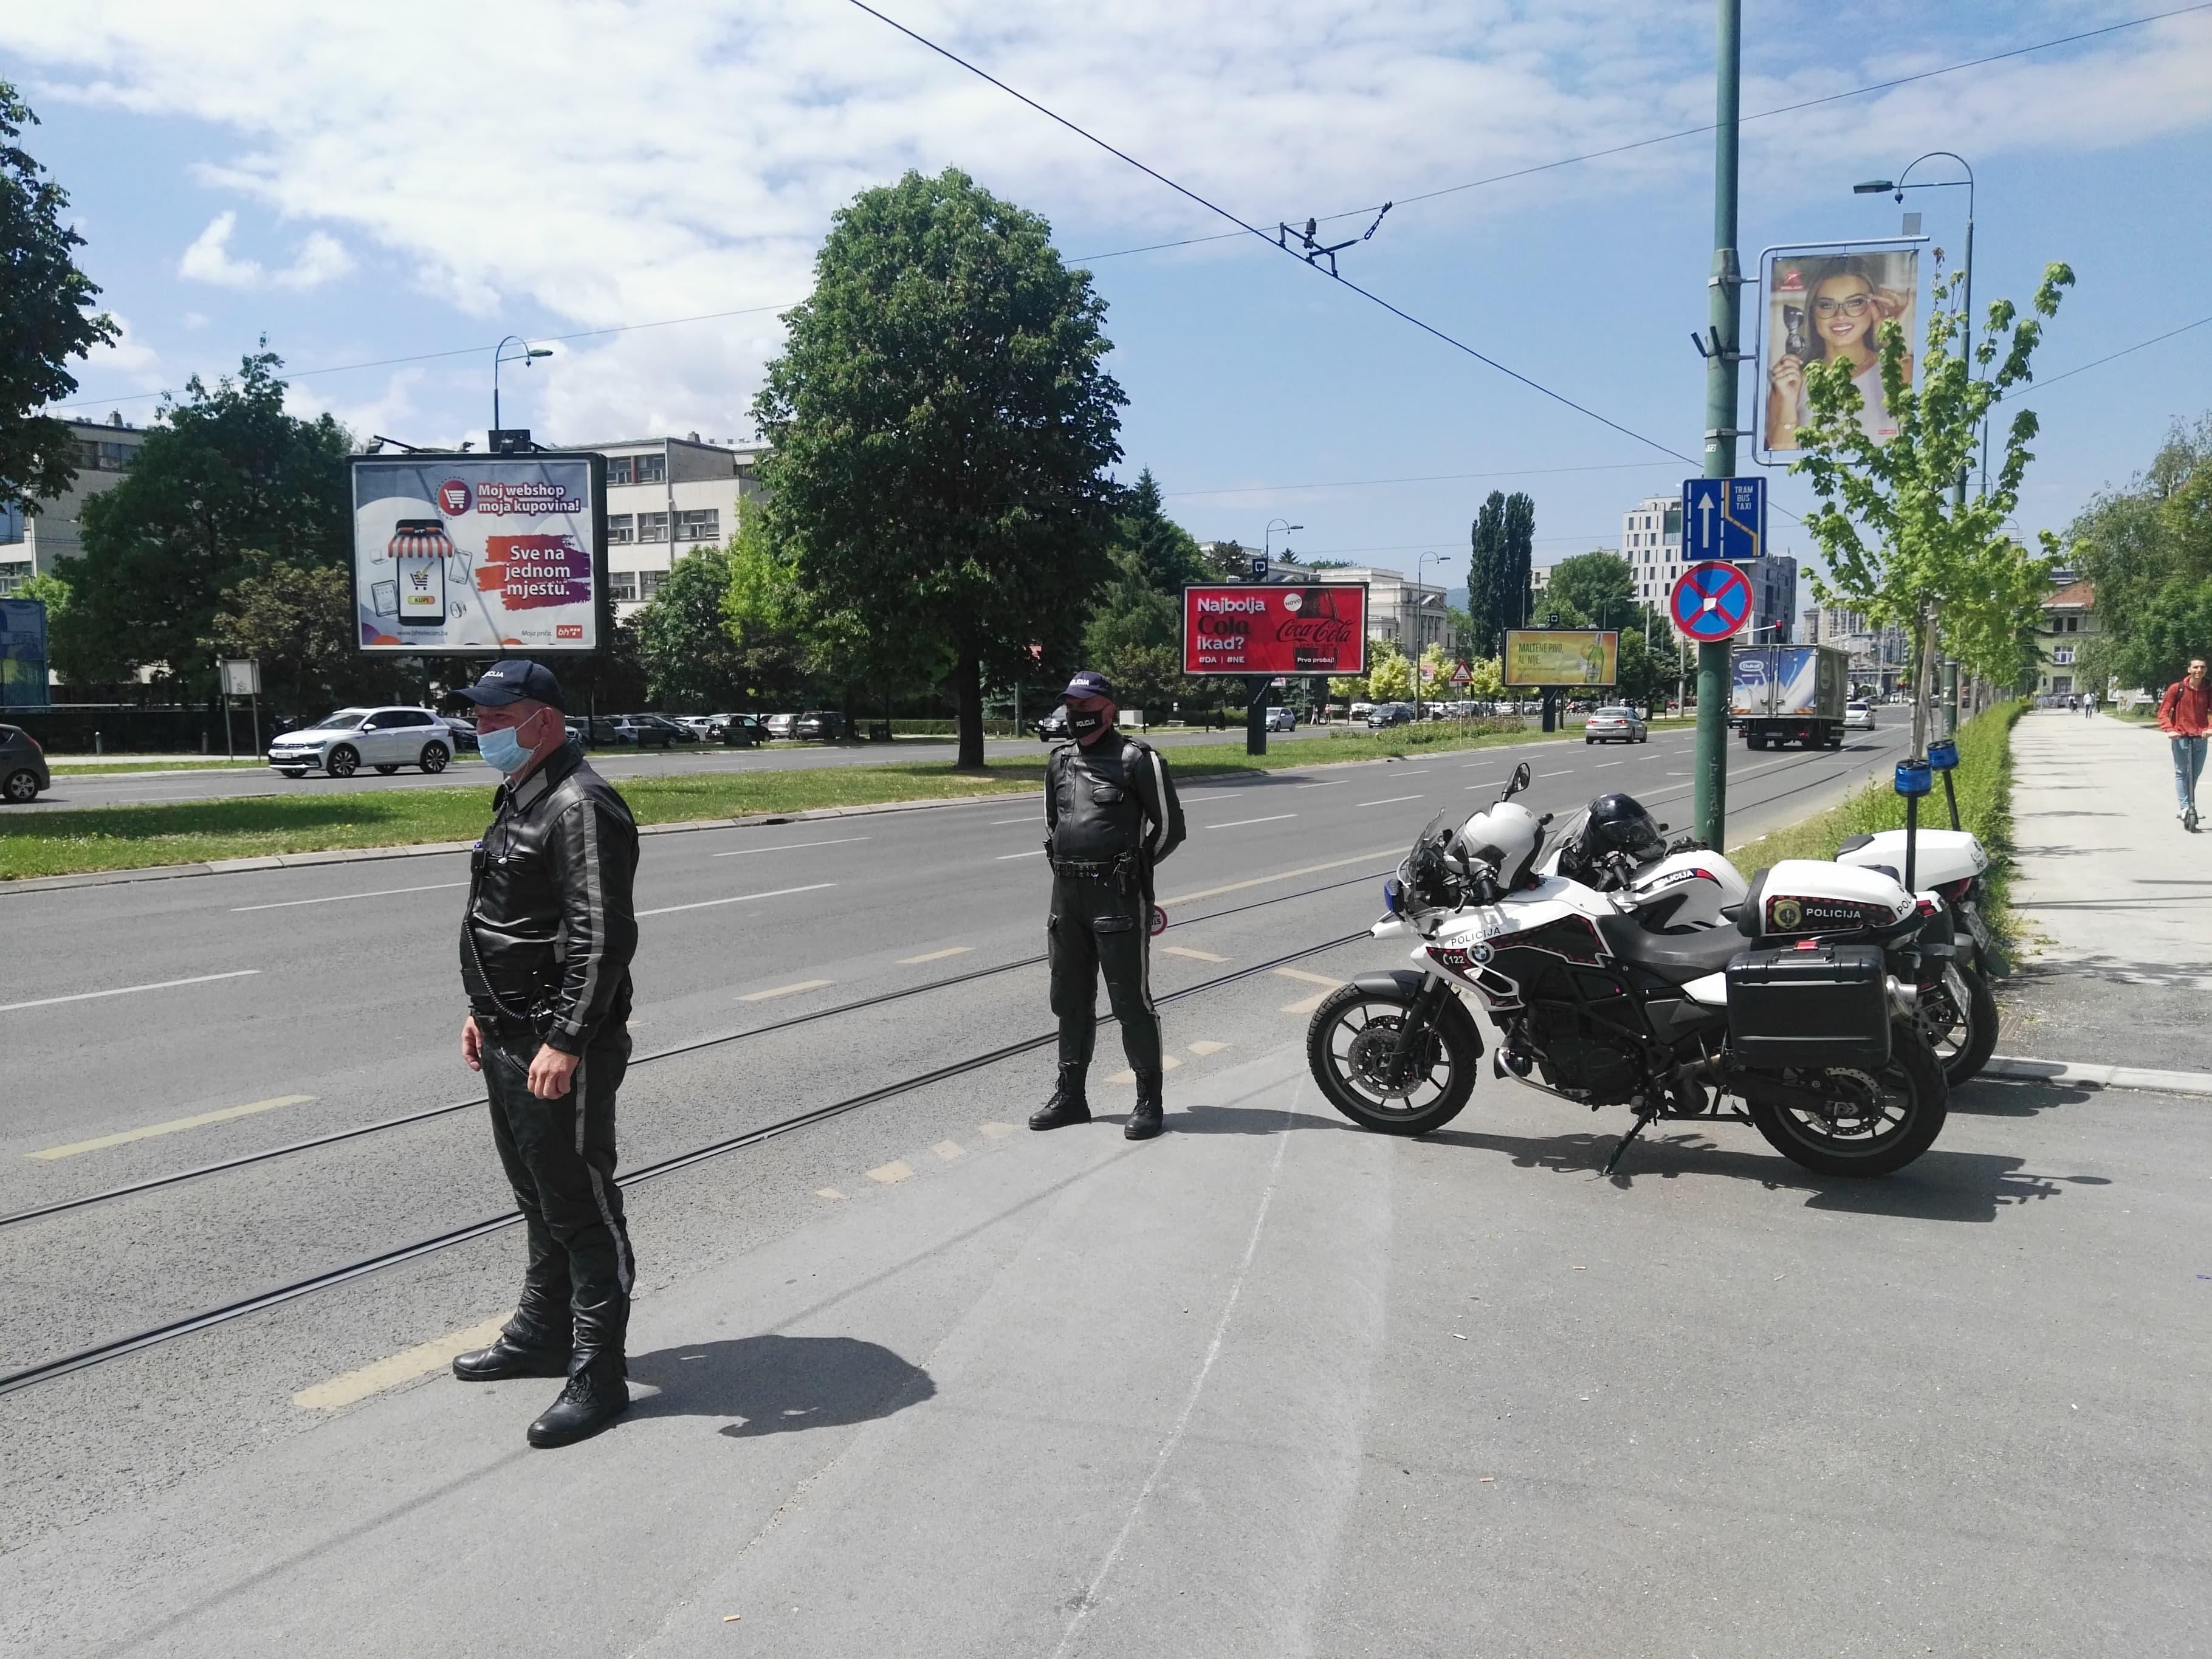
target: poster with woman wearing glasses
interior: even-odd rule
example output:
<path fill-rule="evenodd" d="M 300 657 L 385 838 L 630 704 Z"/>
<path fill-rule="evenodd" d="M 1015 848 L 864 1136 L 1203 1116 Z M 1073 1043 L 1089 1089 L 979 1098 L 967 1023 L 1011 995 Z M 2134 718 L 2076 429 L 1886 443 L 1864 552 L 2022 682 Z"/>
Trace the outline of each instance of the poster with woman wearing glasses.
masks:
<path fill-rule="evenodd" d="M 1862 399 L 1859 418 L 1863 431 L 1879 443 L 1896 436 L 1897 425 L 1883 395 L 1876 329 L 1885 320 L 1896 320 L 1910 343 L 1917 333 L 1917 251 L 1907 247 L 1830 255 L 1776 254 L 1768 260 L 1765 334 L 1766 365 L 1763 447 L 1768 452 L 1788 453 L 1800 449 L 1796 430 L 1812 419 L 1806 384 L 1807 368 L 1814 362 L 1847 361 Z M 1914 360 L 1909 349 L 1904 362 L 1907 381 L 1912 378 Z"/>

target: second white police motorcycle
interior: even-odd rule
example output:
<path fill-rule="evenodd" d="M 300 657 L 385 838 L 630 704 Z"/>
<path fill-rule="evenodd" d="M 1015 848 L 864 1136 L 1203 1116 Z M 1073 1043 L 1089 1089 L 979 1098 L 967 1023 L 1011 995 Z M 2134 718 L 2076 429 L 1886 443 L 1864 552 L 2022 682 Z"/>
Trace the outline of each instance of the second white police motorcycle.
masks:
<path fill-rule="evenodd" d="M 1308 1029 L 1308 1059 L 1320 1088 L 1341 1113 L 1366 1127 L 1407 1135 L 1431 1132 L 1452 1120 L 1469 1101 L 1484 1044 L 1463 994 L 1486 1011 L 1499 1035 L 1494 1072 L 1589 1109 L 1625 1104 L 1636 1115 L 1606 1167 L 1609 1172 L 1642 1129 L 1658 1119 L 1748 1121 L 1784 1156 L 1820 1174 L 1878 1176 L 1908 1164 L 1936 1139 L 1947 1113 L 1945 1074 L 1916 1019 L 1917 938 L 1930 921 L 1920 903 L 1884 872 L 1808 860 L 1785 860 L 1763 873 L 1740 904 L 1735 927 L 1656 933 L 1616 895 L 1540 866 L 1548 823 L 1512 800 L 1530 781 L 1523 763 L 1497 804 L 1457 827 L 1442 814 L 1425 830 L 1385 891 L 1389 911 L 1373 934 L 1413 940 L 1415 967 L 1361 975 L 1324 999 Z"/>

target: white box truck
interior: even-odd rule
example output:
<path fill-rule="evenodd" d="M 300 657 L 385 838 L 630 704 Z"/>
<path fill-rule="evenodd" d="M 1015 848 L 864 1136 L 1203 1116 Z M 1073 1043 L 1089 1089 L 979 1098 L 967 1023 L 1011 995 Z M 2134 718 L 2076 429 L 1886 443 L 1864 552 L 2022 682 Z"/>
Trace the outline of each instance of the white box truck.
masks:
<path fill-rule="evenodd" d="M 1737 647 L 1732 657 L 1730 725 L 1743 734 L 1749 749 L 1760 750 L 1795 741 L 1809 747 L 1840 748 L 1844 740 L 1844 717 L 1850 689 L 1848 653 L 1838 647 L 1771 645 Z"/>

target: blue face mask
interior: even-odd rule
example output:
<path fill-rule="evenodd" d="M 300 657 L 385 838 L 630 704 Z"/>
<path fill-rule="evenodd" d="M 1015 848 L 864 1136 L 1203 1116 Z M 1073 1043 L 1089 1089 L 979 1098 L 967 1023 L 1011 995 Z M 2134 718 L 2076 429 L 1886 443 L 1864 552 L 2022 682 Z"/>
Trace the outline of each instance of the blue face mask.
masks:
<path fill-rule="evenodd" d="M 478 740 L 480 753 L 484 760 L 505 775 L 511 776 L 526 767 L 533 751 L 518 739 L 513 728 L 480 731 Z"/>

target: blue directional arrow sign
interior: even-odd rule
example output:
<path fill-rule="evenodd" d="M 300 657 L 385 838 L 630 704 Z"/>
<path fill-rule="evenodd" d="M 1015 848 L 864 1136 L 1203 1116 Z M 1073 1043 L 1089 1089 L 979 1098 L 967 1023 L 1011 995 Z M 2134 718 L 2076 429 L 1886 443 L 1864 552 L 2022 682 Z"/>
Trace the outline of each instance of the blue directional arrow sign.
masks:
<path fill-rule="evenodd" d="M 1720 561 L 1741 562 L 1758 559 L 1764 552 L 1766 528 L 1765 479 L 1755 477 L 1723 479 L 1695 478 L 1685 480 L 1681 492 L 1685 562 Z"/>

